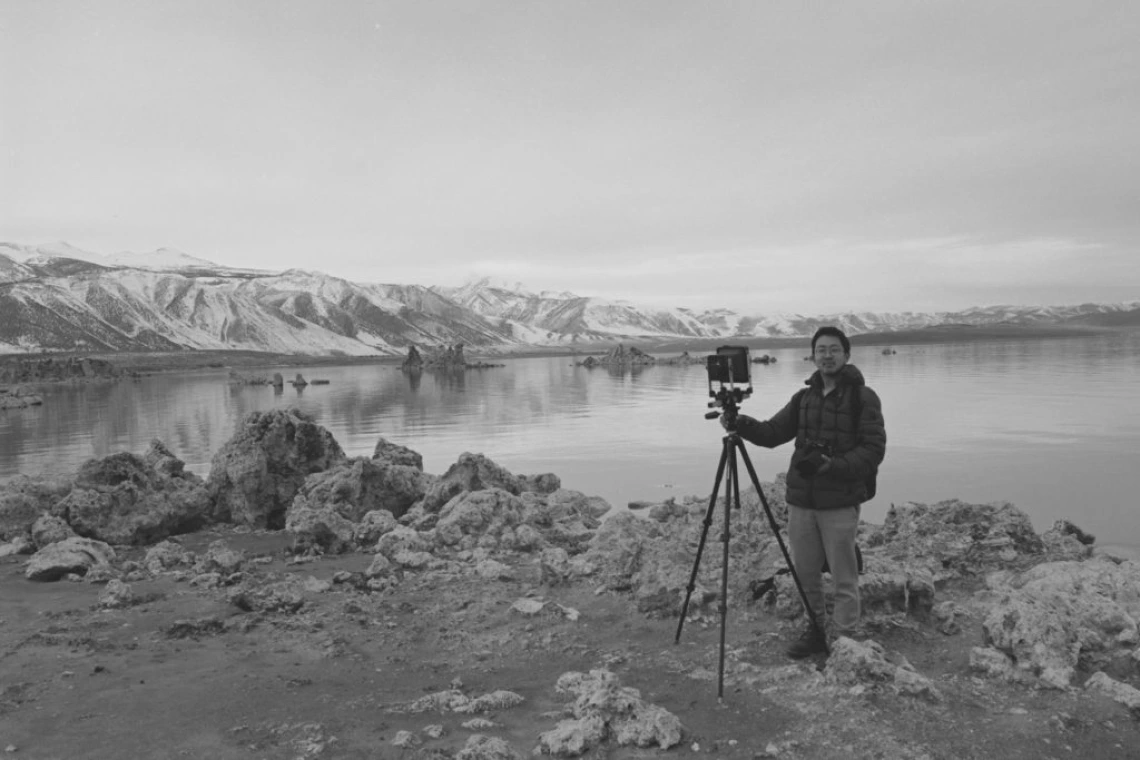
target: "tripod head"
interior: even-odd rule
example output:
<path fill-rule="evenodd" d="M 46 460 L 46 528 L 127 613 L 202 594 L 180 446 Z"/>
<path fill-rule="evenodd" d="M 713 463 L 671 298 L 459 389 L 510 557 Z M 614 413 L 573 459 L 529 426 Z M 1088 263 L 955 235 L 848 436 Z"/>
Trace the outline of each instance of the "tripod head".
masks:
<path fill-rule="evenodd" d="M 750 376 L 749 348 L 742 346 L 723 346 L 718 348 L 716 354 L 707 356 L 709 396 L 713 400 L 708 403 L 709 408 L 714 410 L 705 414 L 705 419 L 717 419 L 723 412 L 729 432 L 735 430 L 739 404 L 753 393 Z"/>
<path fill-rule="evenodd" d="M 710 396 L 713 400 L 707 403 L 711 410 L 704 415 L 706 419 L 716 419 L 723 414 L 726 422 L 726 428 L 731 432 L 735 432 L 737 419 L 739 412 L 739 404 L 753 392 L 750 386 L 746 388 L 722 387 L 716 391 L 710 390 Z"/>

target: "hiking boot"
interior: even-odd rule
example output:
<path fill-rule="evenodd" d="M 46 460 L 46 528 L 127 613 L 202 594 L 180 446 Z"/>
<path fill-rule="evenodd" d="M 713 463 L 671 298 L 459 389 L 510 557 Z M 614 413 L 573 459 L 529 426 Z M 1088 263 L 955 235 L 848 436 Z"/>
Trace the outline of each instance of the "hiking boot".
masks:
<path fill-rule="evenodd" d="M 798 639 L 787 648 L 786 655 L 794 659 L 802 659 L 813 655 L 827 652 L 825 636 L 814 627 L 810 627 L 802 633 Z"/>

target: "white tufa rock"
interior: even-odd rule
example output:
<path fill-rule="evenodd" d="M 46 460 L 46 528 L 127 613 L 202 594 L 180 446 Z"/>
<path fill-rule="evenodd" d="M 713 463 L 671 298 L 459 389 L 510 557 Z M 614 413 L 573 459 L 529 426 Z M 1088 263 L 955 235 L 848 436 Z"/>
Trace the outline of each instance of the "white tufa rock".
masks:
<path fill-rule="evenodd" d="M 1135 712 L 1140 713 L 1140 690 L 1127 684 L 1116 681 L 1102 671 L 1098 671 L 1085 682 L 1085 689 L 1095 690 L 1105 694 Z"/>

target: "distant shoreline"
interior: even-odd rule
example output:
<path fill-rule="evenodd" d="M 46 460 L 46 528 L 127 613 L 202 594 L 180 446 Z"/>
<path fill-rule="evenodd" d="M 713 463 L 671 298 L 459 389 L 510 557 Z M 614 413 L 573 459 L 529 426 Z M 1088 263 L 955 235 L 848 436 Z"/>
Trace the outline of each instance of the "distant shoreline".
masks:
<path fill-rule="evenodd" d="M 1119 328 L 1098 326 L 1065 326 L 1055 325 L 1033 326 L 1007 325 L 982 326 L 960 325 L 943 325 L 934 327 L 893 332 L 866 333 L 854 335 L 850 338 L 853 348 L 978 342 L 1021 339 L 1026 340 L 1097 337 L 1115 334 L 1127 334 L 1140 332 L 1136 327 Z M 807 337 L 772 338 L 726 337 L 711 339 L 664 341 L 656 344 L 650 350 L 654 352 L 709 351 L 726 344 L 745 345 L 753 349 L 771 349 L 805 347 L 810 343 Z"/>
<path fill-rule="evenodd" d="M 367 356 L 284 354 L 243 350 L 189 350 L 169 352 L 61 352 L 0 355 L 0 362 L 31 359 L 84 357 L 109 361 L 125 372 L 138 374 L 209 369 L 260 369 L 357 365 L 380 365 L 399 366 L 404 356 L 371 355 Z M 1014 340 L 1031 340 L 1096 337 L 1140 332 L 1135 326 L 1126 328 L 1077 326 L 1027 326 L 1009 325 L 989 326 L 949 325 L 923 329 L 884 333 L 853 334 L 851 341 L 854 347 L 883 347 Z M 745 345 L 752 349 L 804 348 L 808 342 L 807 337 L 777 338 L 731 337 L 658 341 L 651 339 L 625 339 L 599 342 L 580 347 L 538 346 L 529 349 L 483 350 L 475 346 L 467 346 L 466 351 L 471 359 L 582 356 L 605 353 L 619 344 L 636 347 L 653 354 L 679 354 L 683 352 L 710 352 L 722 344 Z"/>

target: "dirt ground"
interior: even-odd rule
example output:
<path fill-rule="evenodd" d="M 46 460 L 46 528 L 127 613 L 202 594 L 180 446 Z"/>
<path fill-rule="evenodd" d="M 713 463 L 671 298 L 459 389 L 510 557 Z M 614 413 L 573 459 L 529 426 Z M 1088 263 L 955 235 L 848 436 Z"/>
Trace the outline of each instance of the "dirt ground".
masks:
<path fill-rule="evenodd" d="M 677 620 L 645 618 L 621 594 L 597 593 L 590 583 L 544 587 L 532 557 L 519 554 L 515 581 L 460 579 L 443 583 L 413 572 L 391 589 L 376 592 L 331 580 L 340 571 L 361 573 L 372 555 L 352 554 L 296 562 L 287 551 L 287 535 L 222 529 L 182 537 L 183 545 L 198 553 L 219 537 L 255 559 L 249 572 L 270 578 L 293 574 L 308 582 L 303 608 L 293 613 L 246 613 L 226 600 L 225 589 L 202 589 L 167 576 L 131 583 L 140 603 L 120 610 L 99 608 L 101 586 L 84 582 L 33 583 L 23 578 L 23 557 L 0 558 L 0 750 L 16 758 L 399 758 L 451 758 L 474 732 L 506 739 L 524 757 L 563 717 L 568 698 L 553 688 L 563 672 L 606 668 L 683 722 L 683 742 L 670 750 L 602 746 L 588 751 L 586 758 L 715 757 L 985 759 L 1140 758 L 1140 723 L 1122 706 L 1094 693 L 1037 690 L 975 677 L 968 669 L 969 649 L 981 644 L 980 620 L 968 620 L 962 633 L 948 637 L 922 624 L 902 620 L 879 628 L 872 636 L 935 681 L 945 699 L 936 704 L 878 689 L 845 689 L 823 685 L 818 660 L 794 664 L 782 654 L 790 632 L 751 600 L 729 602 L 725 699 L 716 698 L 719 621 L 709 609 L 686 620 L 679 645 L 673 644 Z M 471 714 L 401 712 L 400 705 L 451 687 L 473 696 L 506 689 L 524 697 L 520 705 L 479 715 L 494 726 L 465 728 Z M 510 607 L 522 597 L 556 602 L 579 613 L 524 616 Z M 401 730 L 416 734 L 418 746 L 402 748 L 392 744 Z"/>
<path fill-rule="evenodd" d="M 751 600 L 730 600 L 724 699 L 716 698 L 720 620 L 707 608 L 690 616 L 676 645 L 677 619 L 648 619 L 621 595 L 598 593 L 590 582 L 545 587 L 531 556 L 517 555 L 516 580 L 448 579 L 410 572 L 395 587 L 375 592 L 332 581 L 338 572 L 363 573 L 372 555 L 353 554 L 296 562 L 288 552 L 288 535 L 218 529 L 180 538 L 196 553 L 219 538 L 257 560 L 248 572 L 269 578 L 293 575 L 310 583 L 299 612 L 247 613 L 226 600 L 225 589 L 203 589 L 167 575 L 130 584 L 140 603 L 121 609 L 100 608 L 102 586 L 83 582 L 32 583 L 23 577 L 23 557 L 0 558 L 0 749 L 6 757 L 43 759 L 218 758 L 392 758 L 403 760 L 452 757 L 474 732 L 506 739 L 524 757 L 566 714 L 567 697 L 554 690 L 560 674 L 605 667 L 649 701 L 674 713 L 684 726 L 683 742 L 669 751 L 605 745 L 587 751 L 587 758 L 694 757 L 820 759 L 1038 760 L 1140 758 L 1140 717 L 1098 693 L 1039 690 L 978 677 L 968 667 L 970 649 L 983 643 L 980 615 L 964 621 L 962 633 L 947 637 L 929 625 L 902 619 L 870 631 L 874 639 L 934 680 L 945 699 L 935 704 L 882 689 L 843 689 L 822 683 L 822 658 L 794 664 L 782 652 L 793 632 Z M 220 366 L 247 368 L 302 364 L 298 357 L 192 353 L 107 357 L 131 372 L 173 371 Z M 478 716 L 494 725 L 470 728 L 468 714 L 400 711 L 414 699 L 454 687 L 474 696 L 505 689 L 523 696 L 522 704 Z M 521 597 L 556 602 L 579 613 L 576 620 L 557 614 L 521 615 L 511 607 Z M 956 600 L 969 611 L 972 588 L 939 589 L 939 601 Z M 402 748 L 392 743 L 401 731 L 416 734 L 418 746 Z M 327 357 L 312 364 L 393 359 Z"/>

